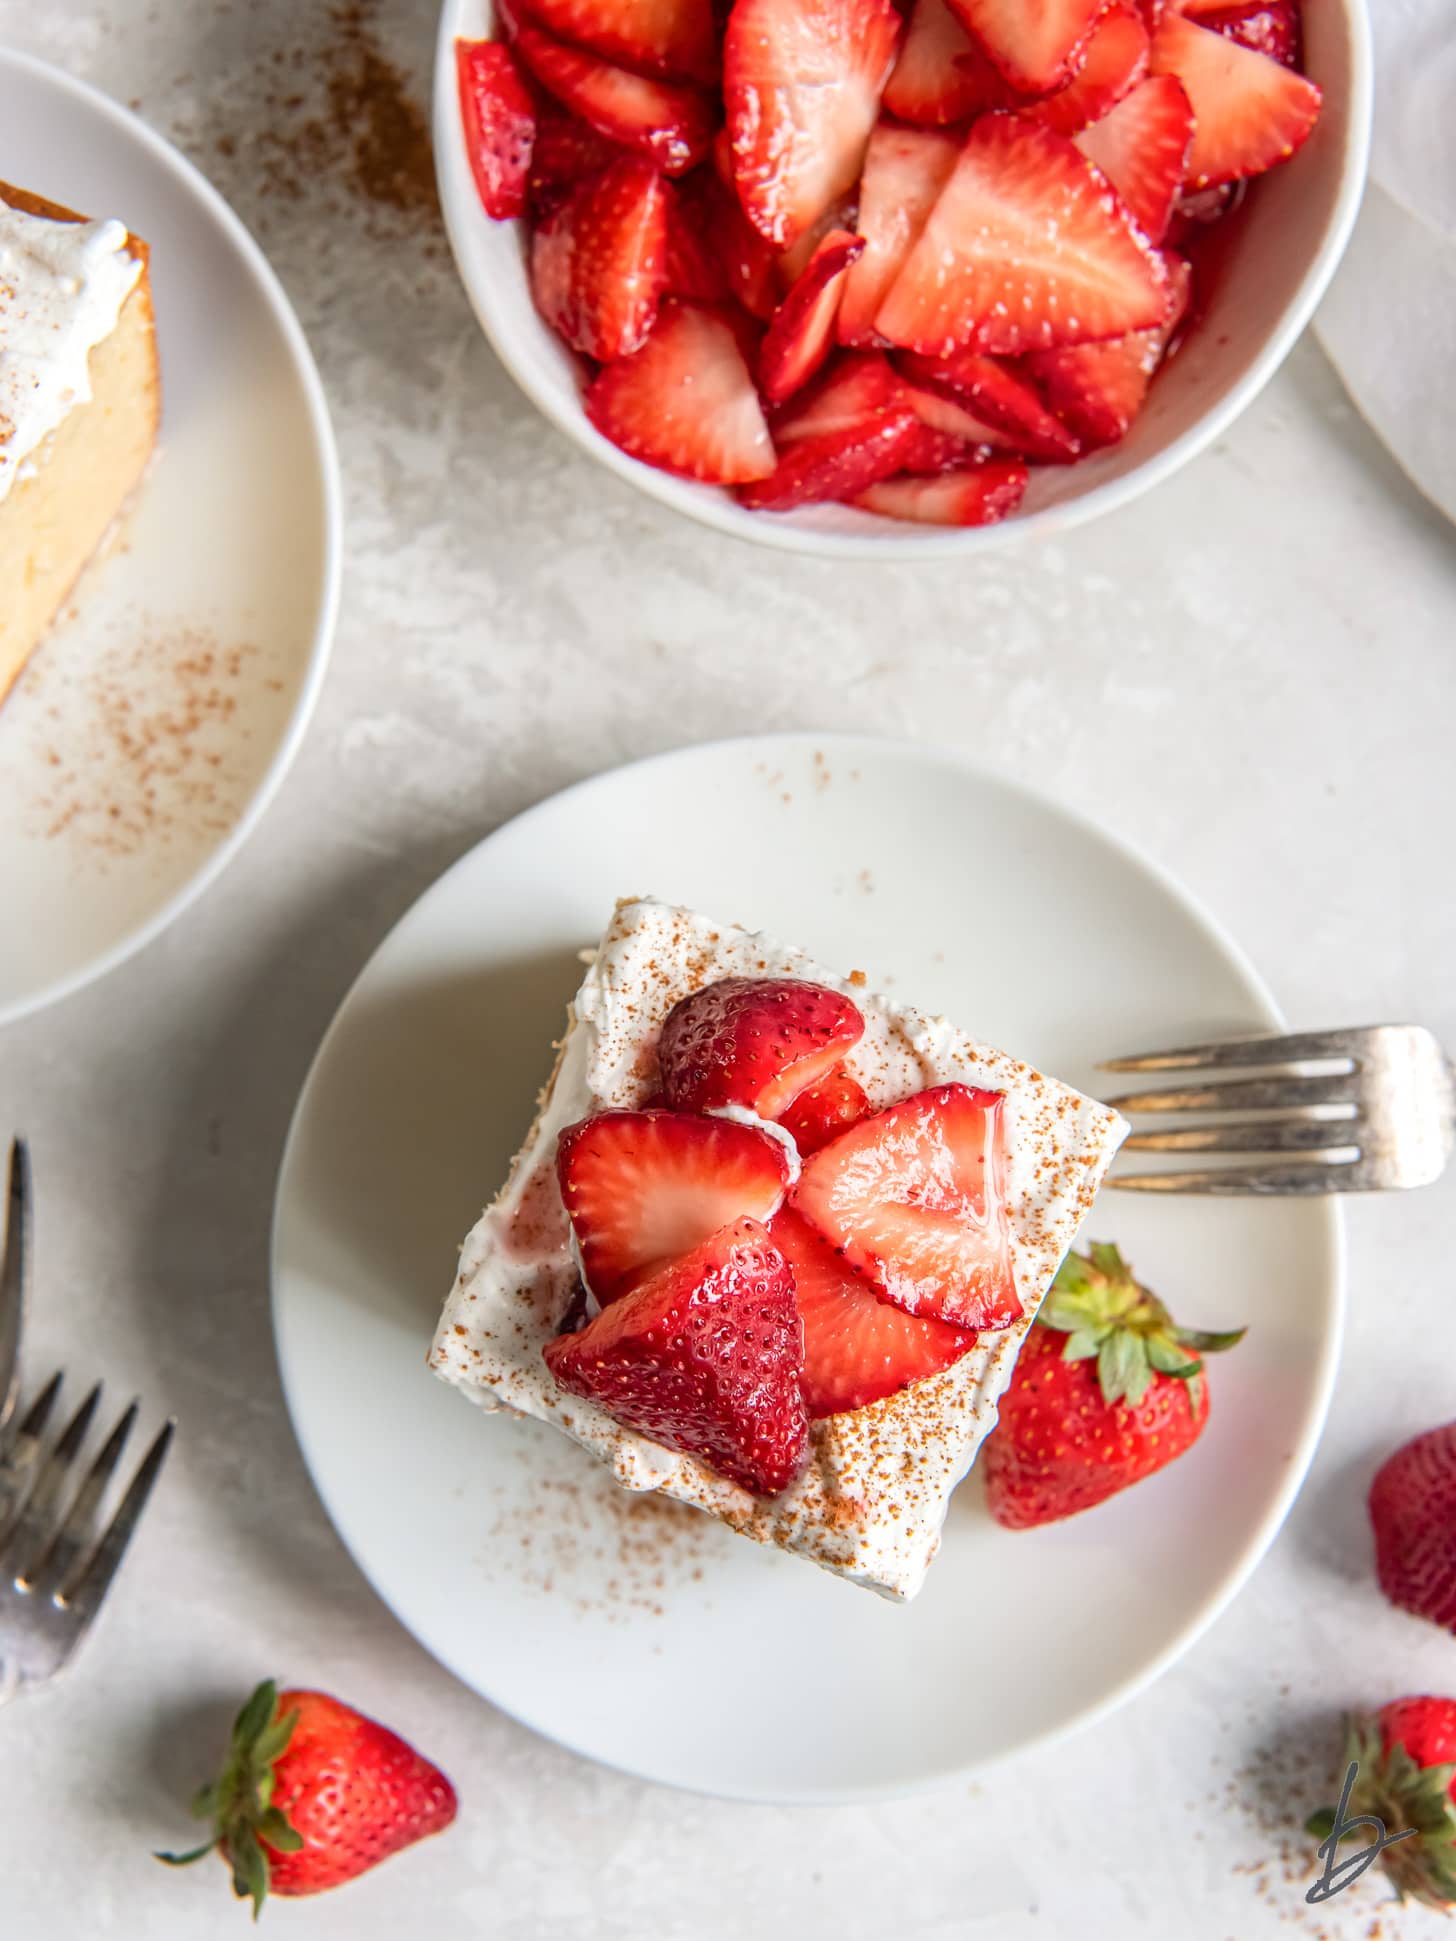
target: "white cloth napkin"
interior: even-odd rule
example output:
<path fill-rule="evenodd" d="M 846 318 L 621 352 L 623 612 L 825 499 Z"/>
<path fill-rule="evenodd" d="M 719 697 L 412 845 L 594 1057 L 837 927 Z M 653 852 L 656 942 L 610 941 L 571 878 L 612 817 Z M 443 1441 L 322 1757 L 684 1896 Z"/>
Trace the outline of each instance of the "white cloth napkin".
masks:
<path fill-rule="evenodd" d="M 1348 252 L 1316 319 L 1315 330 L 1361 411 L 1417 486 L 1456 522 L 1456 0 L 1372 0 L 1376 68 L 1374 129 L 1370 185 Z"/>

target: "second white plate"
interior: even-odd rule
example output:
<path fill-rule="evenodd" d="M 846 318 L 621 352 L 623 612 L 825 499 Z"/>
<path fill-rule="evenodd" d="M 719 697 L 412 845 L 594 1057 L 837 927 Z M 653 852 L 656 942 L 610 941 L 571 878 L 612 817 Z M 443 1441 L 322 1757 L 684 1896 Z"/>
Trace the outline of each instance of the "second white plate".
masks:
<path fill-rule="evenodd" d="M 280 1181 L 274 1242 L 274 1324 L 292 1416 L 315 1481 L 346 1543 L 396 1615 L 468 1685 L 540 1731 L 592 1757 L 669 1784 L 752 1799 L 840 1800 L 906 1791 L 964 1771 L 1097 1716 L 1170 1665 L 1235 1592 L 1271 1540 L 1303 1477 L 1328 1405 L 1341 1324 L 1339 1218 L 1330 1204 L 1172 1201 L 1103 1194 L 1087 1231 L 1116 1240 L 1192 1326 L 1251 1324 L 1249 1339 L 1214 1372 L 1211 1426 L 1195 1450 L 1160 1476 L 1063 1526 L 1009 1535 L 987 1517 L 974 1473 L 955 1498 L 942 1552 L 917 1603 L 899 1609 L 670 1504 L 625 1496 L 579 1449 L 537 1425 L 482 1415 L 428 1374 L 424 1355 L 462 1237 L 499 1182 L 530 1119 L 580 963 L 619 894 L 650 893 L 774 932 L 920 1003 L 1090 1090 L 1097 1057 L 1280 1021 L 1241 954 L 1171 881 L 1130 850 L 1048 802 L 923 748 L 867 740 L 789 736 L 686 749 L 585 782 L 508 824 L 458 863 L 399 924 L 356 983 L 323 1044 L 296 1114 Z"/>
<path fill-rule="evenodd" d="M 71 613 L 59 622 L 0 711 L 0 1025 L 80 986 L 149 941 L 216 877 L 258 819 L 298 747 L 322 681 L 337 606 L 340 566 L 340 499 L 335 451 L 322 389 L 301 329 L 268 263 L 224 201 L 176 150 L 104 95 L 29 58 L 0 50 L 0 177 L 91 215 L 120 217 L 150 244 L 164 408 L 159 454 L 108 554 L 85 574 Z"/>

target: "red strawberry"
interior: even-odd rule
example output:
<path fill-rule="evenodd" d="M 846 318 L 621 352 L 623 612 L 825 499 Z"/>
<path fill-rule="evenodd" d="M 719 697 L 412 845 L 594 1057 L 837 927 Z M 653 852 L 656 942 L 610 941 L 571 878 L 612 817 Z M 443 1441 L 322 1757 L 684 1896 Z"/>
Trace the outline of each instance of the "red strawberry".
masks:
<path fill-rule="evenodd" d="M 858 502 L 870 509 L 882 485 L 905 485 L 974 467 L 991 456 L 996 447 L 994 440 L 999 434 L 989 434 L 993 442 L 956 435 L 922 423 L 914 440 L 902 454 L 899 473 L 866 489 Z M 935 398 L 935 406 L 956 410 Z"/>
<path fill-rule="evenodd" d="M 1067 82 L 1106 0 L 951 0 L 954 10 L 1013 88 L 1026 95 L 1045 94 Z"/>
<path fill-rule="evenodd" d="M 1368 1506 L 1375 1539 L 1377 1580 L 1386 1597 L 1400 1607 L 1456 1633 L 1456 1426 L 1455 1422 L 1429 1431 L 1404 1444 L 1381 1466 L 1370 1489 Z"/>
<path fill-rule="evenodd" d="M 665 290 L 672 294 L 706 304 L 721 304 L 732 294 L 728 274 L 710 239 L 708 193 L 716 186 L 708 176 L 699 174 L 677 185 L 669 196 L 665 264 Z"/>
<path fill-rule="evenodd" d="M 804 1090 L 778 1114 L 778 1121 L 793 1137 L 801 1157 L 817 1150 L 867 1114 L 869 1107 L 867 1096 L 857 1081 L 841 1068 L 837 1068 Z"/>
<path fill-rule="evenodd" d="M 734 325 L 721 313 L 671 299 L 663 299 L 655 326 L 641 350 L 605 366 L 587 389 L 583 402 L 590 422 L 630 455 L 681 475 L 726 484 L 767 477 L 775 467 L 773 446 Z"/>
<path fill-rule="evenodd" d="M 914 0 L 909 26 L 882 99 L 886 111 L 908 123 L 931 127 L 966 121 L 991 108 L 1017 106 L 1017 97 L 966 31 L 946 0 Z"/>
<path fill-rule="evenodd" d="M 838 320 L 839 339 L 845 345 L 868 346 L 879 341 L 875 329 L 876 313 L 923 228 L 957 162 L 961 145 L 950 136 L 881 124 L 870 137 L 861 185 L 858 228 L 866 243 L 866 251 L 850 272 Z"/>
<path fill-rule="evenodd" d="M 801 1217 L 787 1208 L 774 1219 L 769 1232 L 792 1270 L 796 1302 L 804 1327 L 804 1365 L 801 1385 L 810 1420 L 860 1408 L 900 1392 L 908 1384 L 945 1371 L 976 1344 L 977 1335 L 942 1321 L 911 1316 L 881 1299 Z"/>
<path fill-rule="evenodd" d="M 1378 1856 L 1401 1902 L 1408 1898 L 1449 1914 L 1456 1903 L 1456 1699 L 1418 1695 L 1389 1702 L 1374 1715 L 1349 1715 L 1342 1775 L 1354 1764 L 1359 1771 L 1343 1810 L 1345 1825 L 1369 1815 L 1382 1821 L 1388 1837 L 1414 1828 L 1406 1837 L 1388 1841 Z M 1362 1847 L 1344 1853 L 1336 1845 L 1327 1860 L 1334 1893 L 1351 1883 L 1358 1873 Z M 1310 1817 L 1305 1830 L 1321 1843 L 1322 1859 L 1335 1830 L 1336 1809 L 1325 1808 Z M 1377 1921 L 1368 1932 L 1385 1931 Z"/>
<path fill-rule="evenodd" d="M 457 39 L 455 46 L 460 106 L 467 156 L 485 213 L 499 221 L 523 215 L 536 128 L 536 110 L 510 49 L 498 43 Z"/>
<path fill-rule="evenodd" d="M 834 230 L 855 231 L 857 226 L 857 202 L 851 198 L 845 198 L 829 206 L 798 238 L 787 250 L 775 253 L 775 261 L 782 284 L 786 291 L 801 277 L 822 241 Z"/>
<path fill-rule="evenodd" d="M 1129 5 L 1113 5 L 1100 17 L 1088 42 L 1083 63 L 1069 83 L 1053 95 L 1024 110 L 1028 117 L 1071 136 L 1103 115 L 1134 88 L 1148 71 L 1150 37 L 1139 13 Z"/>
<path fill-rule="evenodd" d="M 742 1107 L 768 1120 L 776 1117 L 796 1096 L 839 1064 L 863 1034 L 863 1019 L 854 1004 L 840 993 L 804 979 L 735 977 L 719 980 L 682 999 L 669 1012 L 659 1037 L 658 1054 L 664 1092 L 677 1110 L 703 1112 L 729 1107 Z"/>
<path fill-rule="evenodd" d="M 712 0 L 522 0 L 525 10 L 549 32 L 611 61 L 647 73 L 656 73 L 712 84 L 720 68 Z"/>
<path fill-rule="evenodd" d="M 534 230 L 531 246 L 532 293 L 543 316 L 569 344 L 601 362 L 623 357 L 641 348 L 652 327 L 666 280 L 668 229 L 668 190 L 663 178 L 647 161 L 626 154 L 601 173 L 580 183 L 561 207 Z"/>
<path fill-rule="evenodd" d="M 766 478 L 738 489 L 740 502 L 754 510 L 785 512 L 807 504 L 850 501 L 870 485 L 901 470 L 920 428 L 911 410 L 901 409 L 873 426 L 824 438 L 803 438 L 786 445 L 773 472 Z"/>
<path fill-rule="evenodd" d="M 998 359 L 972 352 L 959 352 L 946 359 L 925 358 L 906 351 L 896 361 L 904 376 L 947 399 L 952 400 L 989 424 L 998 435 L 990 441 L 1046 463 L 1070 462 L 1080 454 L 1078 439 L 1047 408 L 1033 386 Z"/>
<path fill-rule="evenodd" d="M 714 119 L 708 97 L 693 89 L 634 74 L 556 40 L 528 23 L 516 29 L 514 50 L 544 88 L 606 138 L 639 153 L 668 175 L 684 173 L 707 155 Z"/>
<path fill-rule="evenodd" d="M 1259 174 L 1294 154 L 1311 132 L 1320 111 L 1321 93 L 1316 85 L 1266 55 L 1170 12 L 1152 41 L 1151 66 L 1155 74 L 1173 74 L 1187 91 L 1196 124 L 1187 165 L 1186 185 L 1195 189 Z"/>
<path fill-rule="evenodd" d="M 752 1219 L 737 1220 L 615 1302 L 578 1333 L 555 1338 L 543 1349 L 547 1365 L 561 1387 L 597 1403 L 618 1421 L 669 1448 L 700 1457 L 726 1478 L 755 1494 L 775 1495 L 794 1481 L 807 1455 L 807 1419 L 802 1395 L 803 1339 L 790 1270 L 765 1229 Z"/>
<path fill-rule="evenodd" d="M 762 238 L 745 217 L 732 189 L 723 185 L 716 177 L 708 177 L 700 190 L 706 240 L 723 267 L 732 293 L 746 310 L 761 322 L 768 322 L 781 299 L 777 257 L 773 247 Z"/>
<path fill-rule="evenodd" d="M 890 479 L 865 489 L 854 502 L 863 509 L 893 519 L 958 527 L 975 527 L 997 523 L 1020 505 L 1028 480 L 1027 466 L 1018 458 L 1008 458 L 951 470 L 939 477 Z"/>
<path fill-rule="evenodd" d="M 1050 402 L 1084 444 L 1095 448 L 1120 441 L 1145 403 L 1149 387 L 1191 299 L 1192 271 L 1185 260 L 1170 254 L 1168 260 L 1175 310 L 1163 326 L 1108 342 L 1074 346 L 1032 355 L 1026 361 L 1029 372 L 1042 384 Z"/>
<path fill-rule="evenodd" d="M 724 46 L 724 96 L 739 198 L 754 227 L 780 249 L 787 246 L 858 179 L 901 24 L 892 0 L 734 0 Z"/>
<path fill-rule="evenodd" d="M 1172 75 L 1158 75 L 1145 80 L 1102 118 L 1076 135 L 1076 146 L 1106 176 L 1145 235 L 1156 245 L 1165 238 L 1185 171 L 1194 128 L 1192 108 L 1182 84 Z"/>
<path fill-rule="evenodd" d="M 903 469 L 910 472 L 940 471 L 947 468 L 943 462 L 952 446 L 957 448 L 958 463 L 970 462 L 977 453 L 1012 452 L 1015 444 L 1005 432 L 940 391 L 912 382 L 902 374 L 900 378 L 900 394 L 921 423 L 921 435 L 903 461 Z"/>
<path fill-rule="evenodd" d="M 1207 1421 L 1209 1402 L 1201 1355 L 1235 1345 L 1244 1331 L 1209 1335 L 1175 1327 L 1161 1301 L 1136 1282 L 1116 1246 L 1093 1244 L 1087 1257 L 1069 1253 L 1023 1346 L 982 1459 L 990 1512 L 1007 1529 L 1030 1528 L 1084 1511 L 1164 1467 L 1195 1442 Z"/>
<path fill-rule="evenodd" d="M 781 453 L 800 440 L 864 429 L 904 410 L 904 391 L 887 359 L 879 352 L 842 354 L 817 380 L 772 419 L 774 442 Z"/>
<path fill-rule="evenodd" d="M 898 345 L 941 357 L 961 348 L 1011 353 L 1115 336 L 1162 322 L 1167 310 L 1166 272 L 1112 192 L 1068 139 L 1014 116 L 993 113 L 973 123 L 960 160 L 876 316 L 875 329 Z"/>
<path fill-rule="evenodd" d="M 577 1245 L 584 1280 L 603 1306 L 615 1301 L 667 1261 L 685 1254 L 741 1215 L 767 1221 L 779 1207 L 789 1180 L 790 1157 L 783 1142 L 769 1133 L 727 1119 L 679 1112 L 608 1110 L 565 1128 L 557 1142 L 556 1169 L 562 1198 Z"/>
<path fill-rule="evenodd" d="M 834 329 L 848 271 L 864 250 L 863 240 L 846 230 L 832 230 L 819 245 L 805 270 L 786 295 L 771 320 L 760 354 L 759 377 L 761 392 L 770 403 L 780 403 L 804 385 L 823 364 L 834 343 Z"/>
<path fill-rule="evenodd" d="M 1209 227 L 1233 212 L 1243 199 L 1248 186 L 1244 181 L 1220 185 L 1180 195 L 1175 202 L 1169 224 L 1166 241 L 1172 246 L 1180 249 L 1190 245 L 1206 234 Z"/>
<path fill-rule="evenodd" d="M 1013 1280 L 1005 1202 L 1004 1095 L 953 1083 L 923 1091 L 863 1121 L 806 1161 L 790 1203 L 891 1302 L 911 1313 L 935 1316 L 966 1328 L 1005 1328 L 1022 1313 Z"/>
<path fill-rule="evenodd" d="M 602 170 L 628 152 L 604 137 L 594 128 L 564 110 L 549 97 L 541 97 L 530 171 L 530 190 L 535 203 L 556 207 L 561 191 Z"/>
<path fill-rule="evenodd" d="M 1286 66 L 1297 69 L 1300 65 L 1300 27 L 1297 9 L 1289 0 L 1253 0 L 1253 4 L 1227 4 L 1227 0 L 1195 0 L 1189 5 L 1186 0 L 1179 10 L 1199 24 L 1269 56 Z"/>
<path fill-rule="evenodd" d="M 220 1781 L 203 1789 L 192 1805 L 195 1817 L 213 1822 L 214 1838 L 205 1846 L 181 1856 L 158 1855 L 170 1864 L 188 1864 L 216 1848 L 231 1866 L 235 1894 L 253 1899 L 255 1918 L 269 1892 L 288 1898 L 313 1894 L 351 1881 L 393 1854 L 449 1826 L 458 1812 L 455 1792 L 447 1778 L 392 1731 L 322 1692 L 278 1689 L 270 1679 L 256 1689 L 236 1719 L 228 1762 Z"/>

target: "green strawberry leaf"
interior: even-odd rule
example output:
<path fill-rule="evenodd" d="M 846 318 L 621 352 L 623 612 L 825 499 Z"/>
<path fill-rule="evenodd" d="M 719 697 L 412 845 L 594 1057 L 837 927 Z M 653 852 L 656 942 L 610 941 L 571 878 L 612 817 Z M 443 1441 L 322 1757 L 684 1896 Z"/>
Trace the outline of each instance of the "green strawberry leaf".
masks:
<path fill-rule="evenodd" d="M 1333 1833 L 1336 1819 L 1335 1808 L 1323 1807 L 1310 1816 L 1305 1825 L 1305 1832 L 1322 1844 Z"/>
<path fill-rule="evenodd" d="M 191 1864 L 214 1851 L 216 1844 L 214 1840 L 187 1852 L 180 1854 L 159 1851 L 154 1853 L 154 1858 L 161 1862 L 170 1866 L 182 1866 Z"/>
<path fill-rule="evenodd" d="M 234 1728 L 234 1740 L 250 1746 L 264 1731 L 273 1715 L 277 1699 L 277 1689 L 275 1680 L 267 1679 L 257 1686 L 238 1714 Z"/>
<path fill-rule="evenodd" d="M 298 1711 L 294 1709 L 266 1726 L 257 1737 L 252 1749 L 252 1759 L 255 1767 L 271 1768 L 277 1759 L 288 1746 L 298 1719 Z M 276 1705 L 276 1692 L 273 1700 Z"/>
<path fill-rule="evenodd" d="M 301 1850 L 304 1844 L 303 1836 L 296 1830 L 281 1809 L 271 1808 L 260 1817 L 257 1828 L 258 1837 L 270 1847 L 279 1852 L 291 1853 Z"/>
<path fill-rule="evenodd" d="M 233 1887 L 237 1898 L 250 1898 L 253 1903 L 253 1919 L 257 1921 L 267 1896 L 269 1884 L 269 1868 L 267 1859 L 251 1827 L 243 1825 L 230 1834 L 229 1849 L 233 1870 Z"/>
<path fill-rule="evenodd" d="M 1220 1352 L 1232 1347 L 1242 1341 L 1247 1332 L 1247 1327 L 1234 1330 L 1218 1332 L 1178 1329 L 1173 1329 L 1173 1337 L 1176 1341 L 1201 1353 Z"/>
<path fill-rule="evenodd" d="M 1198 1371 L 1202 1365 L 1200 1361 L 1162 1335 L 1153 1335 L 1147 1338 L 1147 1354 L 1152 1367 L 1161 1373 L 1185 1379 Z"/>
<path fill-rule="evenodd" d="M 1069 1252 L 1064 1257 L 1053 1282 L 1052 1292 L 1083 1294 L 1092 1291 L 1096 1281 L 1086 1261 L 1073 1252 Z"/>
<path fill-rule="evenodd" d="M 1104 1336 L 1104 1332 L 1085 1329 L 1079 1329 L 1070 1334 L 1063 1349 L 1061 1359 L 1068 1362 L 1089 1359 L 1097 1355 Z"/>
<path fill-rule="evenodd" d="M 1103 1399 L 1110 1407 L 1124 1401 L 1134 1408 L 1143 1398 L 1153 1378 L 1144 1342 L 1138 1335 L 1125 1331 L 1118 1331 L 1108 1335 L 1101 1345 L 1098 1355 L 1098 1377 Z"/>
<path fill-rule="evenodd" d="M 1130 1272 L 1116 1244 L 1092 1242 L 1089 1246 L 1089 1253 L 1092 1263 L 1100 1273 L 1109 1279 L 1122 1279 L 1130 1277 Z"/>

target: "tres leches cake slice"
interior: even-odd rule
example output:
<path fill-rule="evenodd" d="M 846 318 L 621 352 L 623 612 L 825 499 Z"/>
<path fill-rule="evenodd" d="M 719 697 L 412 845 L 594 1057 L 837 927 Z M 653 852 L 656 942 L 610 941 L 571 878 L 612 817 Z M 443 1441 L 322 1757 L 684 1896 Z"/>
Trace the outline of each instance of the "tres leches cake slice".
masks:
<path fill-rule="evenodd" d="M 90 221 L 63 207 L 0 181 L 0 586 L 0 704 L 139 482 L 154 448 L 161 413 L 147 246 L 116 220 Z"/>
<path fill-rule="evenodd" d="M 540 1111 L 503 1189 L 468 1236 L 431 1352 L 432 1368 L 478 1404 L 551 1422 L 609 1465 L 627 1489 L 660 1491 L 894 1599 L 913 1598 L 937 1549 L 949 1499 L 991 1428 L 1022 1341 L 1126 1130 L 1118 1115 L 939 1018 L 879 996 L 770 938 L 649 899 L 620 902 L 579 988 Z"/>

